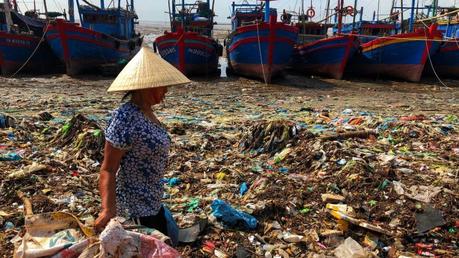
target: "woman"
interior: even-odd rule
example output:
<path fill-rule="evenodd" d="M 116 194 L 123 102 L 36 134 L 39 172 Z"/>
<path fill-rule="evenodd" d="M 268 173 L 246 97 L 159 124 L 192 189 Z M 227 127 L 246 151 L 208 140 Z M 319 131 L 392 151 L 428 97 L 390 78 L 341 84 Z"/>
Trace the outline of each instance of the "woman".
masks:
<path fill-rule="evenodd" d="M 186 84 L 190 81 L 170 64 L 160 58 L 145 46 L 127 65 L 111 85 L 107 92 L 127 91 L 132 98 L 113 113 L 112 118 L 106 131 L 106 141 L 104 151 L 104 158 L 100 173 L 99 186 L 102 202 L 102 209 L 95 223 L 96 230 L 101 231 L 113 216 L 121 216 L 130 219 L 145 226 L 157 229 L 167 235 L 166 219 L 161 204 L 161 200 L 163 193 L 161 182 L 168 160 L 170 141 L 168 134 L 153 112 L 151 107 L 162 102 L 169 86 Z"/>

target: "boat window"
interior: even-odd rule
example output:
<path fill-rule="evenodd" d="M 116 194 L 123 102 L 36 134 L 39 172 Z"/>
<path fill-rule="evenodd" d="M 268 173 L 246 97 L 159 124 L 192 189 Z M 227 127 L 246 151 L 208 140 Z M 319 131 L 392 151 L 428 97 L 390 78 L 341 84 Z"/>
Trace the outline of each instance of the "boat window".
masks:
<path fill-rule="evenodd" d="M 98 23 L 115 24 L 116 22 L 116 16 L 112 15 L 108 15 L 92 14 L 84 14 L 84 21 L 88 23 Z"/>

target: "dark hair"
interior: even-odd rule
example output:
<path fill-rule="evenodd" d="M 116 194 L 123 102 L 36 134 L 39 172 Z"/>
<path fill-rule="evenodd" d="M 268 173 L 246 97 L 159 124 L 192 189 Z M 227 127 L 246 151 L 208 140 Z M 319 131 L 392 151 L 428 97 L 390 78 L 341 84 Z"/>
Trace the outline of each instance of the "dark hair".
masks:
<path fill-rule="evenodd" d="M 129 97 L 132 95 L 132 91 L 128 91 L 128 93 L 127 91 L 121 100 L 121 102 L 123 102 Z"/>

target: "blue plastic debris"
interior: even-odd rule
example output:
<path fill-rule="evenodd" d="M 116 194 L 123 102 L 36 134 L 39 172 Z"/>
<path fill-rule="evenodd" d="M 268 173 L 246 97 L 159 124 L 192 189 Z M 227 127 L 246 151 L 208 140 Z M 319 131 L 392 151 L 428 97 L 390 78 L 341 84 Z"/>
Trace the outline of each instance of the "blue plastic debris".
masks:
<path fill-rule="evenodd" d="M 176 186 L 180 184 L 181 184 L 181 180 L 182 179 L 178 178 L 173 177 L 175 178 L 171 178 L 169 179 L 165 178 L 161 179 L 161 183 L 166 184 L 168 184 L 168 186 Z"/>
<path fill-rule="evenodd" d="M 282 167 L 280 169 L 279 167 L 279 172 L 284 173 L 288 173 L 289 169 L 288 171 L 288 168 Z"/>
<path fill-rule="evenodd" d="M 168 185 L 171 186 L 176 186 L 180 184 L 181 183 L 181 179 L 179 178 L 172 178 L 170 179 L 169 180 Z"/>
<path fill-rule="evenodd" d="M 235 209 L 222 200 L 216 198 L 211 205 L 212 211 L 212 215 L 226 227 L 240 227 L 245 229 L 252 230 L 257 227 L 257 222 L 256 218 L 248 214 L 241 211 Z"/>
<path fill-rule="evenodd" d="M 0 157 L 0 161 L 18 161 L 22 159 L 18 154 L 14 153 L 8 153 L 4 154 L 1 154 Z"/>
<path fill-rule="evenodd" d="M 350 115 L 351 114 L 354 112 L 352 109 L 346 108 L 348 109 L 344 109 L 342 112 L 342 114 Z"/>
<path fill-rule="evenodd" d="M 243 182 L 240 186 L 239 192 L 242 197 L 248 190 L 248 187 L 246 182 Z"/>
<path fill-rule="evenodd" d="M 1 114 L 0 115 L 0 128 L 6 128 L 7 126 L 7 119 L 5 115 Z"/>
<path fill-rule="evenodd" d="M 5 128 L 14 127 L 14 119 L 11 117 L 4 114 L 0 114 L 0 128 Z"/>
<path fill-rule="evenodd" d="M 454 129 L 452 125 L 444 125 L 440 127 L 440 132 L 445 135 L 448 135 L 449 133 L 454 131 Z"/>
<path fill-rule="evenodd" d="M 8 132 L 7 136 L 9 140 L 14 140 L 15 138 L 15 136 L 13 132 Z"/>
<path fill-rule="evenodd" d="M 4 228 L 6 230 L 14 229 L 15 226 L 12 222 L 8 221 L 6 223 L 5 221 Z"/>
<path fill-rule="evenodd" d="M 337 161 L 337 164 L 342 166 L 346 164 L 347 162 L 347 160 L 345 159 L 341 159 Z"/>

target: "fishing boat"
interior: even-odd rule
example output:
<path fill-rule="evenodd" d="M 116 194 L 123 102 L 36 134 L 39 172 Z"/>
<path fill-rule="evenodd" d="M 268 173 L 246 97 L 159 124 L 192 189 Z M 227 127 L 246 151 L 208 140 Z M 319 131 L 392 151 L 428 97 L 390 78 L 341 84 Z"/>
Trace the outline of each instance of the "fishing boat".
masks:
<path fill-rule="evenodd" d="M 432 65 L 428 64 L 426 67 L 425 72 L 431 75 L 435 74 L 442 77 L 455 78 L 459 78 L 459 14 L 459 9 L 455 8 L 453 9 L 445 9 L 447 10 L 437 22 L 439 31 L 442 31 L 444 38 L 444 42 L 442 42 L 438 51 L 433 54 L 432 59 Z"/>
<path fill-rule="evenodd" d="M 352 71 L 361 75 L 390 77 L 414 82 L 418 82 L 421 78 L 426 62 L 430 53 L 435 53 L 439 48 L 441 44 L 437 41 L 433 41 L 433 39 L 441 39 L 441 32 L 437 30 L 437 26 L 433 25 L 428 29 L 419 29 L 414 32 L 401 34 L 385 37 L 378 38 L 362 45 L 360 53 L 355 56 L 351 61 L 350 66 Z"/>
<path fill-rule="evenodd" d="M 390 77 L 408 81 L 416 82 L 420 81 L 424 69 L 429 56 L 437 52 L 440 46 L 440 41 L 442 37 L 442 33 L 438 30 L 438 26 L 434 24 L 427 28 L 423 27 L 415 28 L 415 17 L 416 1 L 412 0 L 412 7 L 400 7 L 402 13 L 406 10 L 411 10 L 411 16 L 407 23 L 409 32 L 386 36 L 377 38 L 361 45 L 361 49 L 350 62 L 349 69 L 350 72 L 361 75 L 373 76 Z M 400 25 L 401 32 L 407 30 L 404 25 Z M 402 17 L 401 23 L 405 24 Z M 391 9 L 398 9 L 395 6 Z"/>
<path fill-rule="evenodd" d="M 341 31 L 338 31 L 338 35 L 326 38 L 310 41 L 304 39 L 313 38 L 317 37 L 309 34 L 305 36 L 301 34 L 299 35 L 303 42 L 302 42 L 295 46 L 292 61 L 292 67 L 297 71 L 307 74 L 327 76 L 336 79 L 342 79 L 349 58 L 355 54 L 359 46 L 359 41 L 357 37 L 352 35 L 341 35 Z M 315 27 L 320 28 L 326 28 L 330 27 L 326 25 L 320 26 L 319 25 L 313 26 L 311 21 L 299 28 L 303 27 L 303 32 L 316 33 L 326 36 L 327 30 L 321 29 L 313 30 L 309 29 Z M 338 27 L 341 27 L 342 16 L 347 14 L 349 9 L 343 5 L 343 1 L 339 1 L 337 12 L 339 24 Z M 314 13 L 312 7 L 308 9 L 307 14 L 311 18 L 313 18 L 309 15 Z M 306 28 L 310 30 L 305 30 Z"/>
<path fill-rule="evenodd" d="M 269 83 L 273 77 L 279 75 L 290 62 L 291 56 L 298 37 L 298 28 L 281 22 L 277 22 L 277 10 L 270 8 L 270 0 L 266 0 L 261 4 L 252 4 L 245 2 L 240 4 L 232 3 L 232 32 L 226 39 L 226 47 L 228 62 L 228 66 L 231 72 L 245 76 L 257 78 Z"/>
<path fill-rule="evenodd" d="M 65 64 L 67 74 L 74 75 L 84 72 L 104 67 L 121 67 L 129 61 L 139 50 L 142 44 L 143 38 L 140 34 L 135 31 L 135 25 L 138 18 L 134 10 L 134 0 L 126 1 L 126 8 L 121 8 L 121 0 L 117 1 L 111 1 L 108 6 L 104 6 L 104 0 L 100 0 L 100 6 L 95 5 L 85 0 L 81 0 L 85 5 L 81 5 L 79 0 L 76 0 L 79 16 L 80 24 L 75 23 L 74 14 L 74 0 L 69 0 L 69 12 L 70 20 L 58 19 L 51 23 L 46 34 L 46 38 L 51 48 L 58 58 Z M 118 6 L 114 3 L 118 1 Z"/>
<path fill-rule="evenodd" d="M 210 7 L 210 1 L 185 2 L 185 0 L 179 1 L 172 0 L 170 5 L 171 32 L 166 32 L 155 40 L 155 45 L 161 57 L 173 65 L 186 75 L 208 75 L 213 74 L 218 71 L 218 58 L 221 56 L 223 47 L 212 37 L 212 33 L 214 24 L 214 18 L 213 3 Z"/>
<path fill-rule="evenodd" d="M 446 77 L 455 78 L 459 78 L 459 32 L 457 37 L 449 40 L 441 44 L 439 51 L 432 57 L 432 63 L 434 68 L 437 75 Z"/>
<path fill-rule="evenodd" d="M 0 67 L 2 75 L 16 75 L 18 72 L 39 73 L 49 72 L 60 63 L 54 55 L 49 47 L 44 40 L 44 32 L 48 27 L 47 20 L 39 18 L 36 10 L 31 10 L 24 14 L 18 12 L 16 1 L 12 5 L 7 1 L 0 5 L 2 15 L 5 21 L 1 23 L 0 36 Z"/>

